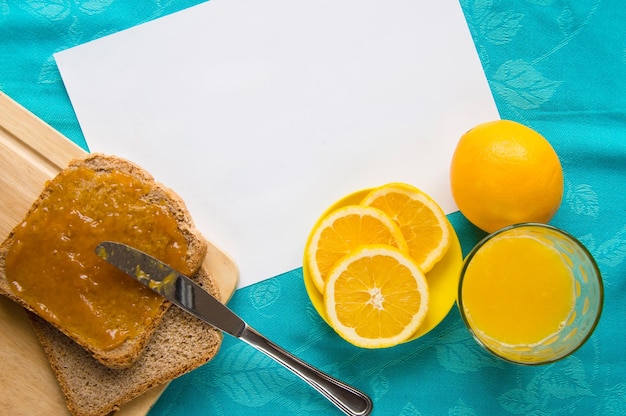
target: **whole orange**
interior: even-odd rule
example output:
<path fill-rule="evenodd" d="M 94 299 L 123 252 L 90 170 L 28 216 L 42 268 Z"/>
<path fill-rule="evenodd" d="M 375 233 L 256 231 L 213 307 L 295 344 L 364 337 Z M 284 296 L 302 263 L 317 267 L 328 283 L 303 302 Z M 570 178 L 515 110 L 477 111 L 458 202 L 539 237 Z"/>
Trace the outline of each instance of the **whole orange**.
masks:
<path fill-rule="evenodd" d="M 563 178 L 562 169 L 558 156 L 548 141 L 536 131 L 522 124 L 508 120 L 498 120 L 481 124 L 471 129 L 460 138 L 452 158 L 450 170 L 451 191 L 458 208 L 469 221 L 484 231 L 492 232 L 508 225 L 524 222 L 536 222 L 547 223 L 558 210 L 563 196 Z"/>

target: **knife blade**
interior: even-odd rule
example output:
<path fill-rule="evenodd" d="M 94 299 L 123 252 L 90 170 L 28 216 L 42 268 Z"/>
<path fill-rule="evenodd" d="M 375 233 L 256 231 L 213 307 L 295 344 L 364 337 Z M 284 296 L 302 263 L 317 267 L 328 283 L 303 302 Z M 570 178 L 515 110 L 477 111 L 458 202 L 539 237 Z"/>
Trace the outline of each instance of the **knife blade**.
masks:
<path fill-rule="evenodd" d="M 281 364 L 316 390 L 347 415 L 354 416 L 365 416 L 370 414 L 373 408 L 372 400 L 363 392 L 325 373 L 286 351 L 256 331 L 226 306 L 220 302 L 193 280 L 161 261 L 139 250 L 124 244 L 105 240 L 96 247 L 96 254 L 101 258 L 192 315 L 218 329 L 240 339 Z"/>
<path fill-rule="evenodd" d="M 96 249 L 97 255 L 181 308 L 218 329 L 238 338 L 245 327 L 245 322 L 195 282 L 186 276 L 180 273 L 159 260 L 129 246 L 113 242 L 102 242 Z"/>

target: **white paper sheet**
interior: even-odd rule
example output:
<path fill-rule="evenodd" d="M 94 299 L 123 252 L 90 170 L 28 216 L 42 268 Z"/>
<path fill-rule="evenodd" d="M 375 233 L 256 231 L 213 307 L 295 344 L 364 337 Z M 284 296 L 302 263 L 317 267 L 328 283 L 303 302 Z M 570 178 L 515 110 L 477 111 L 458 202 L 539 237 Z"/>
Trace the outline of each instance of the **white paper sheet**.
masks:
<path fill-rule="evenodd" d="M 240 268 L 240 288 L 301 266 L 305 239 L 318 216 L 335 200 L 354 191 L 394 181 L 408 182 L 431 194 L 448 213 L 456 210 L 448 185 L 448 164 L 458 137 L 475 124 L 499 117 L 463 15 L 457 0 L 213 0 L 146 24 L 58 53 L 55 57 L 90 149 L 129 158 L 149 170 L 157 179 L 177 191 L 187 203 L 197 225 L 207 238 L 232 256 Z"/>

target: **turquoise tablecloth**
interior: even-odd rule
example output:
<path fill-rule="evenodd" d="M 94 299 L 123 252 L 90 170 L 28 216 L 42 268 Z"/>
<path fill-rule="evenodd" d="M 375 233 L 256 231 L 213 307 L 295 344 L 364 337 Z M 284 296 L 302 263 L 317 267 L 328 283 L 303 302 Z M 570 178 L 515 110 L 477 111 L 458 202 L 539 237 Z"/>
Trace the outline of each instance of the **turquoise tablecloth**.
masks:
<path fill-rule="evenodd" d="M 626 331 L 623 323 L 626 313 L 626 5 L 620 0 L 528 0 L 512 2 L 497 0 L 462 0 L 462 6 L 502 118 L 515 119 L 540 131 L 553 145 L 562 160 L 565 178 L 564 203 L 551 224 L 565 229 L 582 240 L 596 258 L 603 275 L 606 293 L 604 314 L 594 335 L 582 349 L 560 363 L 539 367 L 524 367 L 503 363 L 485 354 L 469 336 L 455 307 L 439 327 L 419 340 L 391 349 L 371 351 L 355 348 L 340 340 L 317 316 L 307 299 L 299 269 L 238 291 L 229 305 L 270 338 L 310 362 L 369 393 L 375 401 L 375 415 L 593 415 L 626 414 Z M 79 144 L 87 147 L 52 57 L 53 53 L 198 3 L 191 0 L 128 2 L 109 0 L 0 0 L 0 89 Z M 334 408 L 284 370 L 248 346 L 226 337 L 220 354 L 207 365 L 172 382 L 150 415 L 239 414 L 330 414 Z M 483 234 L 457 213 L 450 216 L 466 254 Z"/>

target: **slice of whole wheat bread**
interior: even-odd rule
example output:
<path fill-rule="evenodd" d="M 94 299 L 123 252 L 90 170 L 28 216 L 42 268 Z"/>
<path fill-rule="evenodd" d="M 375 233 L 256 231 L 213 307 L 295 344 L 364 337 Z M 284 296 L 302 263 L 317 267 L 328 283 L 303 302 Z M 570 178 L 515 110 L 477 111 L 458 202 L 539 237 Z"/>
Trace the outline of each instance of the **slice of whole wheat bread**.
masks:
<path fill-rule="evenodd" d="M 81 347 L 38 316 L 30 314 L 36 333 L 42 344 L 65 396 L 68 408 L 75 416 L 104 416 L 153 387 L 160 385 L 196 368 L 212 359 L 218 351 L 223 337 L 221 332 L 176 307 L 172 307 L 167 312 L 140 357 L 131 367 L 124 369 L 112 369 L 101 364 L 91 356 Z M 219 299 L 218 287 L 203 266 L 192 278 L 206 290 Z"/>
<path fill-rule="evenodd" d="M 141 203 L 149 203 L 153 201 L 164 203 L 175 218 L 180 232 L 184 235 L 188 248 L 185 261 L 189 269 L 195 272 L 199 269 L 205 256 L 207 248 L 206 242 L 200 233 L 195 227 L 190 215 L 183 201 L 176 193 L 155 181 L 151 175 L 143 169 L 135 164 L 122 158 L 94 153 L 81 158 L 71 161 L 65 170 L 75 169 L 85 167 L 95 172 L 102 173 L 110 172 L 114 170 L 127 174 L 149 186 L 149 194 L 141 196 L 146 200 Z M 120 345 L 112 349 L 95 348 L 88 341 L 75 336 L 71 338 L 99 361 L 110 368 L 124 368 L 129 366 L 138 359 L 169 307 L 169 302 L 163 301 L 160 305 L 156 319 L 152 319 L 137 336 L 126 340 Z M 5 296 L 17 302 L 33 313 L 38 313 L 32 306 L 17 295 L 10 286 L 6 276 L 5 263 L 7 254 L 14 241 L 15 227 L 0 247 L 0 294 Z M 26 215 L 25 219 L 52 193 L 49 181 L 39 197 L 33 204 Z M 63 323 L 59 322 L 55 327 L 64 333 Z"/>

